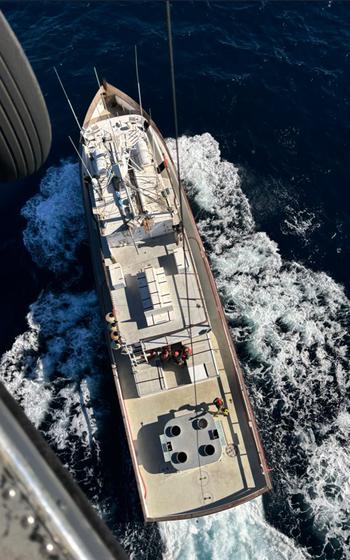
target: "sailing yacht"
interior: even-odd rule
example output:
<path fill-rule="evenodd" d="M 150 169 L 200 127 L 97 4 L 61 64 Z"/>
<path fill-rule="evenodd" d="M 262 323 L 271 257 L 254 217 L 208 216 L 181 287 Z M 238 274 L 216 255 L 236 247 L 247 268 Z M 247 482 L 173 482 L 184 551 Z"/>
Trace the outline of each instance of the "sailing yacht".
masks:
<path fill-rule="evenodd" d="M 87 112 L 81 132 L 81 179 L 96 285 L 103 317 L 111 364 L 145 521 L 173 520 L 201 516 L 230 508 L 257 497 L 271 488 L 269 472 L 242 374 L 212 273 L 187 199 L 166 144 L 155 123 L 136 101 L 105 81 L 95 95 Z"/>

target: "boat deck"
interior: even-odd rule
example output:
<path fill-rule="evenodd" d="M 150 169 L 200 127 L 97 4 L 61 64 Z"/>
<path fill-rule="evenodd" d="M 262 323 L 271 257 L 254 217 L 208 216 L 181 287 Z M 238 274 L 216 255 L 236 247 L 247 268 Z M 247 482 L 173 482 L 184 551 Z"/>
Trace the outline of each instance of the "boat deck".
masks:
<path fill-rule="evenodd" d="M 178 274 L 174 254 L 178 248 L 175 242 L 174 234 L 169 234 L 150 241 L 146 244 L 139 246 L 137 250 L 132 246 L 111 248 L 111 256 L 119 263 L 122 268 L 126 285 L 124 289 L 118 289 L 113 296 L 120 326 L 120 332 L 128 344 L 134 343 L 141 339 L 153 338 L 161 335 L 166 332 L 175 332 L 185 328 L 185 325 L 202 323 L 206 321 L 206 315 L 203 302 L 193 269 L 186 274 Z M 156 269 L 160 267 L 164 270 L 171 306 L 170 319 L 166 324 L 162 323 L 149 326 L 146 321 L 137 280 L 137 276 L 149 267 Z"/>
<path fill-rule="evenodd" d="M 213 505 L 219 506 L 243 496 L 256 486 L 240 427 L 235 404 L 225 371 L 220 364 L 219 349 L 213 345 L 219 367 L 219 377 L 214 377 L 194 384 L 190 383 L 179 386 L 175 389 L 141 398 L 134 397 L 126 398 L 125 405 L 143 486 L 144 505 L 148 518 L 158 519 L 209 507 Z M 165 462 L 160 442 L 160 436 L 164 431 L 164 426 L 170 419 L 189 412 L 196 416 L 208 412 L 213 415 L 216 424 L 220 424 L 219 431 L 223 436 L 223 452 L 219 461 L 201 467 L 201 458 L 198 454 L 198 469 L 175 471 L 171 464 Z M 131 395 L 132 373 L 126 360 L 118 364 L 119 378 L 124 395 Z M 229 417 L 214 414 L 218 411 L 212 401 L 219 395 L 227 395 L 225 404 L 229 410 Z"/>
<path fill-rule="evenodd" d="M 181 254 L 177 236 L 179 188 L 175 169 L 159 131 L 146 114 L 140 117 L 137 104 L 120 91 L 109 85 L 97 93 L 88 111 L 84 124 L 87 138 L 82 149 L 82 159 L 93 175 L 98 165 L 101 171 L 99 185 L 85 181 L 83 193 L 87 214 L 97 288 L 104 314 L 113 312 L 118 321 L 117 327 L 123 351 L 110 347 L 112 366 L 144 513 L 146 521 L 188 518 L 215 512 L 240 504 L 261 494 L 271 488 L 269 474 L 240 369 L 208 262 L 186 198 L 182 201 L 186 251 Z M 213 458 L 203 457 L 197 444 L 196 453 L 191 430 L 184 434 L 187 452 L 190 456 L 187 464 L 180 466 L 175 453 L 167 448 L 167 427 L 177 420 L 184 428 L 186 420 L 205 416 L 213 419 L 215 429 L 206 433 L 215 441 L 212 446 Z M 174 359 L 164 360 L 160 352 L 169 347 L 173 357 L 178 344 L 192 347 L 192 354 L 181 364 Z M 222 398 L 228 414 L 218 413 L 213 402 L 218 397 Z M 134 159 L 133 150 L 139 141 L 140 164 Z M 170 164 L 159 170 L 166 156 Z M 144 128 L 145 117 L 152 126 Z"/>

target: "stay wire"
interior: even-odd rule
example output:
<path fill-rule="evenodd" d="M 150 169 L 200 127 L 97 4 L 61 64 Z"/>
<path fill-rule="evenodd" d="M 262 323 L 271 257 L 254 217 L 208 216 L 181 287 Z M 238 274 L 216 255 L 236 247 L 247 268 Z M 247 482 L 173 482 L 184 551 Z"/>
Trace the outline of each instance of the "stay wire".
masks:
<path fill-rule="evenodd" d="M 183 247 L 185 267 L 185 276 L 186 292 L 189 335 L 190 333 L 190 344 L 192 355 L 193 366 L 194 364 L 192 327 L 191 324 L 191 317 L 189 299 L 189 295 L 188 274 L 186 262 L 186 237 L 184 228 L 183 211 L 183 195 L 180 174 L 180 163 L 178 139 L 178 118 L 177 105 L 174 60 L 172 36 L 171 11 L 170 1 L 166 0 L 166 13 L 169 53 L 171 77 L 171 82 L 173 109 L 175 138 L 176 156 L 177 175 L 179 194 L 179 209 L 181 220 L 181 225 L 183 240 Z M 193 367 L 193 379 L 195 406 L 197 412 L 198 406 L 198 400 L 196 378 L 195 371 Z M 202 479 L 202 470 L 200 456 L 197 452 L 198 460 L 198 465 L 200 473 L 200 477 L 199 477 L 201 488 L 202 497 L 204 502 L 204 495 Z M 198 430 L 196 430 L 197 442 L 197 448 L 198 446 Z"/>

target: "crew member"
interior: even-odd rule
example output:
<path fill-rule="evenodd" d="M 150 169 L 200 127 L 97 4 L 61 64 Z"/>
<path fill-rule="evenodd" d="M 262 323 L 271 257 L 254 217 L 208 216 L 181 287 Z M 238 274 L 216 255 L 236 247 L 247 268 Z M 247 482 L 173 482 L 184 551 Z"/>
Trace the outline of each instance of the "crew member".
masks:
<path fill-rule="evenodd" d="M 189 347 L 184 347 L 183 350 L 182 355 L 182 359 L 186 364 L 186 362 L 192 355 L 192 349 Z"/>
<path fill-rule="evenodd" d="M 157 351 L 153 349 L 152 351 L 151 349 L 149 356 L 149 360 L 151 360 L 155 359 L 158 355 Z"/>
<path fill-rule="evenodd" d="M 169 361 L 170 357 L 170 352 L 169 347 L 164 347 L 163 346 L 162 351 L 160 356 L 162 361 L 165 362 Z"/>
<path fill-rule="evenodd" d="M 213 403 L 216 407 L 219 413 L 224 404 L 222 399 L 220 397 L 216 397 L 213 402 Z"/>
<path fill-rule="evenodd" d="M 223 400 L 219 397 L 218 397 L 214 399 L 213 403 L 216 407 L 217 409 L 217 413 L 216 411 L 215 415 L 221 414 L 225 416 L 229 416 L 229 412 L 228 408 L 224 406 L 224 404 Z"/>
<path fill-rule="evenodd" d="M 184 365 L 183 358 L 182 360 L 181 353 L 177 350 L 176 350 L 172 352 L 172 357 L 174 361 L 177 365 L 182 366 Z"/>

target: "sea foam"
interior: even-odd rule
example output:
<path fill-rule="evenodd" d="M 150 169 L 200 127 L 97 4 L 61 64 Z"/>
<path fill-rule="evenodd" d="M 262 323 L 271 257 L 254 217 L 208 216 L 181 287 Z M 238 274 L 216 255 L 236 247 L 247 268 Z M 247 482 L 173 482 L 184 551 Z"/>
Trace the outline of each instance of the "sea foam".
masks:
<path fill-rule="evenodd" d="M 50 167 L 40 185 L 40 191 L 26 203 L 22 210 L 22 215 L 27 219 L 27 226 L 23 233 L 24 243 L 36 264 L 41 267 L 45 267 L 55 273 L 61 274 L 69 269 L 76 256 L 76 252 L 81 243 L 86 237 L 86 226 L 83 217 L 84 212 L 82 203 L 81 190 L 79 182 L 79 164 L 68 161 L 63 161 L 56 167 Z"/>
<path fill-rule="evenodd" d="M 69 293 L 53 293 L 49 291 L 41 294 L 36 302 L 31 305 L 27 316 L 28 330 L 16 338 L 11 349 L 2 356 L 0 363 L 0 377 L 7 388 L 20 404 L 31 421 L 43 434 L 47 440 L 73 474 L 77 474 L 84 460 L 84 473 L 80 472 L 78 479 L 82 483 L 88 479 L 93 486 L 94 476 L 92 465 L 96 466 L 99 444 L 96 438 L 97 430 L 96 414 L 99 401 L 99 384 L 102 376 L 97 364 L 97 358 L 101 349 L 101 324 L 95 292 Z"/>
<path fill-rule="evenodd" d="M 346 479 L 349 468 L 350 445 L 339 425 L 346 426 L 348 421 L 345 411 L 349 409 L 349 376 L 348 333 L 350 306 L 343 289 L 326 274 L 314 272 L 294 262 L 283 261 L 276 245 L 265 233 L 256 231 L 250 207 L 241 187 L 239 171 L 234 165 L 221 160 L 218 143 L 208 133 L 201 136 L 181 138 L 179 143 L 182 178 L 192 201 L 196 205 L 198 225 L 210 257 L 217 283 L 239 352 L 249 390 L 273 474 L 276 491 L 269 496 L 269 510 L 283 511 L 284 519 L 277 525 L 295 538 L 299 546 L 306 545 L 309 553 L 341 558 L 350 558 L 347 542 L 350 536 L 348 523 L 350 494 Z M 212 545 L 208 558 L 215 552 L 215 537 L 227 524 L 226 514 L 220 514 L 210 522 L 212 538 L 207 539 L 206 546 Z M 184 553 L 190 558 L 191 540 L 199 539 L 183 529 L 177 544 L 180 559 Z M 302 526 L 307 518 L 315 539 L 305 538 Z M 280 558 L 280 545 L 266 551 L 267 557 Z M 264 558 L 264 547 L 250 553 L 250 558 Z M 231 541 L 223 551 L 234 558 L 234 545 Z M 311 216 L 302 227 L 302 233 L 313 225 Z M 174 140 L 168 144 L 174 154 Z M 232 541 L 239 541 L 239 535 L 232 535 Z M 292 550 L 289 557 L 297 557 L 297 552 Z M 247 512 L 256 505 L 246 504 Z M 305 516 L 300 508 L 301 502 L 306 510 Z M 245 558 L 240 551 L 236 558 Z"/>
<path fill-rule="evenodd" d="M 308 554 L 296 548 L 293 541 L 272 527 L 265 521 L 261 498 L 253 502 L 242 505 L 238 508 L 198 519 L 160 523 L 160 529 L 166 548 L 164 560 L 180 559 L 185 560 L 219 560 L 226 558 L 237 560 L 305 560 L 309 558 Z"/>
<path fill-rule="evenodd" d="M 273 476 L 275 490 L 267 499 L 269 518 L 294 540 L 273 528 L 266 520 L 261 499 L 227 512 L 196 520 L 159 524 L 166 549 L 165 558 L 190 560 L 228 557 L 234 559 L 296 559 L 314 556 L 338 558 L 329 548 L 337 543 L 342 549 L 343 558 L 350 558 L 347 545 L 349 537 L 349 447 L 348 440 L 349 418 L 348 335 L 349 303 L 341 287 L 328 276 L 282 259 L 277 246 L 265 233 L 256 230 L 248 199 L 242 190 L 239 169 L 229 162 L 222 161 L 219 146 L 210 134 L 180 138 L 181 167 L 184 182 L 215 273 L 216 279 L 237 346 Z M 100 371 L 95 361 L 102 339 L 96 296 L 91 292 L 73 294 L 44 292 L 32 306 L 28 315 L 28 330 L 16 339 L 11 349 L 2 357 L 0 371 L 3 380 L 22 405 L 30 418 L 42 431 L 78 480 L 84 476 L 86 485 L 103 485 L 98 473 L 99 447 L 96 414 L 103 416 L 103 404 L 99 400 Z M 40 187 L 40 193 L 26 204 L 23 213 L 27 220 L 24 241 L 35 262 L 59 274 L 76 268 L 76 254 L 85 234 L 77 165 L 63 161 L 58 167 L 49 170 Z M 302 526 L 305 515 L 318 543 L 306 541 Z M 128 541 L 137 540 L 130 527 L 126 531 Z M 101 495 L 96 488 L 96 505 Z M 174 151 L 174 142 L 169 140 L 170 149 Z M 105 508 L 105 503 L 99 502 L 100 511 Z M 273 517 L 275 507 L 280 514 Z M 81 462 L 86 455 L 91 460 Z"/>

